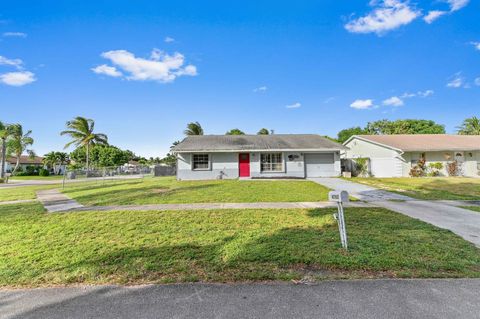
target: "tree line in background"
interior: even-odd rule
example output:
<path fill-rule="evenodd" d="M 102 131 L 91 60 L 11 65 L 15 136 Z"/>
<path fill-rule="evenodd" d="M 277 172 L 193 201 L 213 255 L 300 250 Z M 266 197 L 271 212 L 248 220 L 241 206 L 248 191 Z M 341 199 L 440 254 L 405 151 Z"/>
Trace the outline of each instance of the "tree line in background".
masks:
<path fill-rule="evenodd" d="M 131 151 L 121 149 L 108 143 L 108 138 L 106 134 L 95 132 L 95 124 L 94 120 L 78 116 L 72 120 L 66 122 L 66 129 L 59 134 L 63 136 L 67 135 L 72 139 L 65 145 L 65 149 L 72 145 L 77 148 L 69 154 L 62 152 L 51 152 L 44 155 L 44 165 L 54 174 L 59 174 L 62 167 L 69 165 L 73 168 L 84 167 L 88 170 L 91 166 L 98 167 L 106 167 L 119 166 L 132 161 L 142 164 L 156 164 L 175 165 L 176 159 L 172 151 L 179 141 L 173 143 L 168 154 L 162 158 L 146 158 L 137 156 Z M 353 135 L 430 134 L 445 134 L 445 126 L 430 120 L 407 119 L 391 121 L 384 119 L 368 123 L 365 127 L 352 127 L 339 131 L 336 138 L 328 138 L 342 143 L 346 141 Z M 0 140 L 1 178 L 4 178 L 6 158 L 12 156 L 16 156 L 16 164 L 12 172 L 14 174 L 20 172 L 20 156 L 26 153 L 31 157 L 35 157 L 35 152 L 30 148 L 35 140 L 31 137 L 32 131 L 24 131 L 22 124 L 7 124 L 0 121 Z M 480 135 L 480 119 L 475 116 L 464 120 L 457 129 L 457 133 L 463 135 Z M 184 134 L 188 136 L 197 135 L 204 135 L 204 131 L 199 122 L 192 122 L 187 124 Z M 242 130 L 236 128 L 226 131 L 225 135 L 246 135 Z M 274 134 L 273 130 L 263 128 L 258 131 L 256 135 L 265 135 Z"/>

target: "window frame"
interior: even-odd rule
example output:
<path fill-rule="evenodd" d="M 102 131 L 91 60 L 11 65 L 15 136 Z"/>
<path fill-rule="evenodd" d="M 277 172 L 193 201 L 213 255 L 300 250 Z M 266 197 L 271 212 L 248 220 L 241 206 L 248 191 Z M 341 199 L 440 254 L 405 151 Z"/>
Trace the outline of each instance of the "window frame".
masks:
<path fill-rule="evenodd" d="M 192 153 L 191 158 L 191 170 L 194 171 L 206 171 L 211 170 L 211 154 L 207 153 Z M 207 156 L 207 167 L 196 168 L 195 165 L 195 156 Z"/>
<path fill-rule="evenodd" d="M 260 153 L 260 173 L 284 173 L 285 171 L 285 162 L 284 153 L 282 152 L 273 152 L 269 153 Z M 271 161 L 274 155 L 280 155 L 280 160 L 279 162 L 275 162 Z M 269 163 L 265 163 L 263 162 L 263 158 L 264 156 L 268 156 L 270 157 L 270 161 Z M 276 164 L 280 164 L 281 166 L 280 170 L 272 170 L 273 165 L 278 165 Z M 268 170 L 264 169 L 264 164 L 270 165 L 270 170 Z"/>

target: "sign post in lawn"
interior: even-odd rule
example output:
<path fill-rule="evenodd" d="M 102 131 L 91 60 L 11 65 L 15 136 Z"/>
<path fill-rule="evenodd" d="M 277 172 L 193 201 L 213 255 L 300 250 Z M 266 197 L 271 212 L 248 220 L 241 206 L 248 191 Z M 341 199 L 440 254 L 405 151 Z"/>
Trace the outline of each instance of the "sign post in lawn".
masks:
<path fill-rule="evenodd" d="M 341 242 L 342 246 L 345 250 L 348 250 L 348 246 L 346 228 L 345 221 L 344 217 L 343 202 L 349 202 L 349 197 L 348 192 L 344 191 L 329 191 L 329 200 L 337 203 L 338 213 L 334 214 L 334 217 L 338 224 L 340 235 Z"/>

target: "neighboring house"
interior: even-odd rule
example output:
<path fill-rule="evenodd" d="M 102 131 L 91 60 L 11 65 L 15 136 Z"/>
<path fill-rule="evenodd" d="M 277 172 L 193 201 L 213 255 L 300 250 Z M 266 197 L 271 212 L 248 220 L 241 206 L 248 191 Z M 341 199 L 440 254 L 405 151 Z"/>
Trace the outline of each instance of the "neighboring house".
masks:
<path fill-rule="evenodd" d="M 21 156 L 20 159 L 20 166 L 23 171 L 27 166 L 44 167 L 43 161 L 43 157 L 35 156 L 36 157 L 25 156 Z M 13 156 L 7 158 L 5 166 L 5 171 L 7 172 L 11 172 L 15 167 L 17 159 L 15 156 Z"/>
<path fill-rule="evenodd" d="M 189 136 L 172 149 L 177 158 L 177 179 L 182 180 L 253 178 L 299 178 L 337 176 L 341 175 L 340 160 L 340 151 L 345 151 L 345 147 L 318 135 L 308 134 L 278 134 L 273 135 L 215 135 Z"/>
<path fill-rule="evenodd" d="M 346 159 L 363 158 L 369 158 L 371 174 L 376 177 L 398 177 L 409 176 L 410 169 L 423 157 L 427 163 L 440 162 L 445 166 L 441 171 L 441 175 L 448 176 L 446 168 L 447 164 L 456 160 L 458 162 L 462 175 L 472 177 L 479 177 L 480 165 L 480 136 L 455 135 L 441 134 L 420 134 L 418 135 L 356 135 L 347 140 L 344 144 L 348 149 L 345 154 Z"/>

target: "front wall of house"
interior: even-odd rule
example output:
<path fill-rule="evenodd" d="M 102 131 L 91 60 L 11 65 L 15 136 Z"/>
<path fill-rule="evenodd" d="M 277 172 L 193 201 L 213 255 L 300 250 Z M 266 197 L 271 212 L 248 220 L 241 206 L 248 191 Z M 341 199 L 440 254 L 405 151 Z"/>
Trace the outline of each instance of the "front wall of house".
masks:
<path fill-rule="evenodd" d="M 239 170 L 238 161 L 239 153 L 209 153 L 210 157 L 210 168 L 207 170 L 192 170 L 192 154 L 178 154 L 177 159 L 177 178 L 180 180 L 192 180 L 219 179 L 220 175 L 224 179 L 234 179 L 239 177 Z M 250 155 L 250 177 L 255 178 L 305 178 L 305 171 L 304 154 L 299 152 L 283 152 L 283 170 L 280 172 L 261 172 L 260 157 L 260 153 L 253 151 Z M 334 153 L 334 163 L 332 171 L 323 172 L 325 177 L 337 176 L 341 175 L 340 160 L 339 152 L 327 152 Z"/>
<path fill-rule="evenodd" d="M 459 152 L 464 155 L 463 175 L 469 177 L 479 177 L 480 153 L 479 151 L 476 152 L 466 151 L 464 152 Z M 452 162 L 455 158 L 455 151 L 444 151 L 442 152 L 425 152 L 426 165 L 433 163 L 439 162 L 443 164 L 443 168 L 440 172 L 440 176 L 448 176 L 447 167 L 448 163 Z M 405 160 L 405 166 L 403 172 L 403 176 L 408 177 L 411 169 L 414 164 L 414 162 L 421 158 L 422 154 L 421 152 L 407 152 L 402 155 Z"/>
<path fill-rule="evenodd" d="M 207 170 L 192 170 L 192 154 L 178 154 L 177 159 L 177 178 L 180 180 L 194 180 L 219 179 L 221 175 L 223 179 L 234 179 L 239 177 L 238 164 L 238 153 L 210 153 L 210 168 Z"/>

